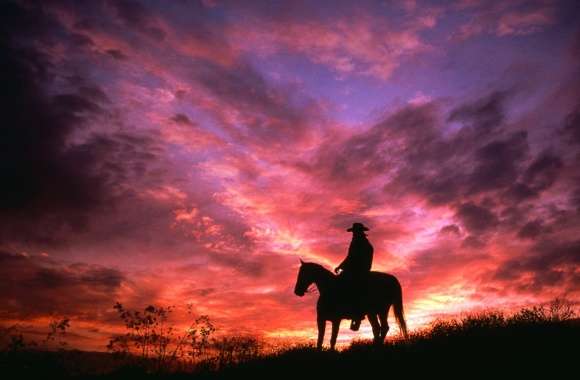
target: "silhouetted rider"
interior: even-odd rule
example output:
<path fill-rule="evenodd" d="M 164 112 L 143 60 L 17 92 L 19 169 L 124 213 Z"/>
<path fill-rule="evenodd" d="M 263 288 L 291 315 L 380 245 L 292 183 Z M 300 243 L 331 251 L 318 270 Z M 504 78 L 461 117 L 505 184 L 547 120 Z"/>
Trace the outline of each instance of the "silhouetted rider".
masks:
<path fill-rule="evenodd" d="M 351 330 L 357 331 L 364 316 L 360 310 L 362 305 L 361 303 L 362 299 L 361 294 L 371 268 L 374 248 L 368 240 L 364 231 L 370 230 L 361 223 L 353 223 L 352 227 L 346 230 L 353 233 L 353 237 L 349 247 L 348 254 L 344 261 L 335 269 L 335 273 L 340 273 L 340 278 L 346 286 L 347 291 L 347 295 L 351 302 L 354 316 L 351 325 Z"/>

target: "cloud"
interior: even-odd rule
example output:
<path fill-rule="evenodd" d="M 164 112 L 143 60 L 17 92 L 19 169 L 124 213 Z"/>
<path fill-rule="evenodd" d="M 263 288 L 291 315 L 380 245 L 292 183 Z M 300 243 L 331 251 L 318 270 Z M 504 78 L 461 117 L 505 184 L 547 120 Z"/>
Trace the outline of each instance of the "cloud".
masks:
<path fill-rule="evenodd" d="M 324 176 L 328 181 L 343 184 L 356 182 L 361 185 L 383 174 L 387 174 L 389 170 L 399 168 L 391 166 L 398 153 L 402 155 L 397 158 L 398 162 L 413 164 L 411 161 L 418 159 L 423 147 L 431 148 L 430 143 L 434 137 L 433 131 L 436 115 L 436 107 L 432 104 L 417 106 L 410 106 L 398 110 L 384 120 L 363 131 L 341 138 L 330 135 L 320 148 L 312 161 L 301 166 L 305 170 Z"/>
<path fill-rule="evenodd" d="M 501 190 L 511 185 L 527 155 L 528 149 L 526 131 L 506 133 L 502 126 L 504 115 L 502 103 L 508 97 L 503 92 L 494 92 L 479 100 L 455 107 L 447 119 L 448 123 L 461 122 L 461 127 L 453 132 L 443 134 L 450 127 L 443 122 L 443 112 L 439 104 L 435 102 L 419 105 L 409 105 L 399 109 L 367 130 L 326 145 L 320 149 L 317 160 L 311 167 L 324 168 L 324 174 L 332 180 L 346 182 L 371 180 L 379 176 L 389 178 L 384 190 L 394 194 L 413 193 L 426 197 L 433 205 L 450 204 L 465 197 L 485 192 Z"/>
<path fill-rule="evenodd" d="M 102 266 L 79 263 L 61 263 L 49 258 L 37 256 L 18 255 L 0 251 L 0 271 L 3 279 L 7 279 L 0 286 L 0 296 L 3 306 L 3 317 L 18 318 L 45 316 L 55 313 L 72 317 L 88 317 L 93 318 L 105 309 L 110 307 L 114 299 L 118 296 L 122 286 L 127 280 L 126 276 L 117 269 Z"/>
<path fill-rule="evenodd" d="M 110 49 L 106 50 L 107 55 L 108 54 L 112 57 L 117 60 L 124 60 L 128 58 L 121 50 L 117 49 Z"/>
<path fill-rule="evenodd" d="M 166 33 L 158 24 L 154 15 L 146 6 L 139 2 L 130 0 L 116 0 L 106 3 L 115 10 L 116 15 L 123 24 L 157 41 L 163 41 L 165 37 Z"/>
<path fill-rule="evenodd" d="M 2 116 L 4 125 L 2 142 L 0 176 L 4 185 L 0 190 L 0 243 L 19 242 L 27 244 L 59 244 L 71 231 L 80 232 L 87 228 L 93 213 L 110 209 L 121 195 L 127 179 L 134 174 L 145 174 L 145 162 L 153 158 L 158 151 L 153 140 L 144 133 L 107 132 L 95 133 L 91 132 L 91 124 L 110 119 L 112 103 L 103 89 L 80 78 L 69 81 L 71 88 L 57 92 L 53 86 L 58 72 L 41 48 L 60 30 L 58 24 L 39 7 L 24 8 L 12 3 L 3 4 L 3 15 L 9 16 L 6 25 L 7 31 L 1 41 L 5 57 L 2 92 L 6 108 Z M 27 43 L 31 38 L 37 42 L 36 47 Z M 35 20 L 32 26 L 21 20 Z"/>
<path fill-rule="evenodd" d="M 454 224 L 450 224 L 452 225 L 447 225 L 443 227 L 440 229 L 440 233 L 444 235 L 453 235 L 460 236 L 461 234 L 461 232 L 458 226 Z"/>
<path fill-rule="evenodd" d="M 245 63 L 230 67 L 226 67 L 206 61 L 201 61 L 191 70 L 195 79 L 213 99 L 204 110 L 217 119 L 234 140 L 251 146 L 258 149 L 271 150 L 279 150 L 283 146 L 287 149 L 291 149 L 296 145 L 308 140 L 316 132 L 312 125 L 313 121 L 320 120 L 321 109 L 315 101 L 302 97 L 296 90 L 279 88 L 268 83 L 265 78 L 252 67 Z"/>
<path fill-rule="evenodd" d="M 525 35 L 534 33 L 539 31 L 555 22 L 554 11 L 552 7 L 545 7 L 543 8 L 510 12 L 502 15 L 498 21 L 496 28 L 496 34 L 499 36 L 514 35 Z"/>
<path fill-rule="evenodd" d="M 479 250 L 472 252 L 463 249 L 459 246 L 448 242 L 434 244 L 427 249 L 417 251 L 409 260 L 407 265 L 404 271 L 399 271 L 403 286 L 406 292 L 405 297 L 410 300 L 418 300 L 432 292 L 440 290 L 458 283 L 463 283 L 466 279 L 477 276 L 481 271 L 485 271 L 486 263 L 489 258 L 488 254 Z"/>
<path fill-rule="evenodd" d="M 580 241 L 575 240 L 565 241 L 539 240 L 532 248 L 532 254 L 508 260 L 499 266 L 494 275 L 495 279 L 503 282 L 505 286 L 509 286 L 519 291 L 536 293 L 541 291 L 546 287 L 557 287 L 560 291 L 571 292 L 578 291 L 577 272 L 580 265 Z"/>
<path fill-rule="evenodd" d="M 563 128 L 563 133 L 571 144 L 575 144 L 580 145 L 580 106 L 579 106 L 574 110 L 567 116 L 565 120 L 565 124 Z"/>
<path fill-rule="evenodd" d="M 352 10 L 353 16 L 342 15 L 329 19 L 313 19 L 312 13 L 305 9 L 287 13 L 283 16 L 270 14 L 262 18 L 251 17 L 251 22 L 235 26 L 231 34 L 237 45 L 243 49 L 257 51 L 264 55 L 268 55 L 288 51 L 306 56 L 311 62 L 329 67 L 340 75 L 348 75 L 353 74 L 373 77 L 384 80 L 389 79 L 395 70 L 404 60 L 429 50 L 429 46 L 420 36 L 421 31 L 432 28 L 437 21 L 438 13 L 434 10 L 425 10 L 425 13 L 408 22 L 396 26 L 385 23 L 379 18 L 368 12 L 357 8 Z M 295 17 L 298 13 L 302 17 Z"/>
<path fill-rule="evenodd" d="M 532 197 L 538 196 L 538 194 L 550 188 L 556 181 L 560 172 L 563 168 L 563 162 L 559 157 L 549 152 L 543 152 L 530 164 L 523 174 L 520 181 L 513 185 L 509 192 L 515 199 L 522 200 Z"/>
<path fill-rule="evenodd" d="M 179 113 L 177 114 L 176 114 L 170 119 L 174 122 L 178 124 L 187 125 L 191 125 L 193 124 L 187 115 Z"/>
<path fill-rule="evenodd" d="M 517 237 L 524 239 L 535 239 L 544 232 L 544 226 L 540 220 L 532 220 L 534 221 L 527 222 L 518 232 Z"/>
<path fill-rule="evenodd" d="M 37 50 L 21 47 L 16 43 L 17 35 L 3 33 L 1 44 L 6 63 L 2 72 L 2 97 L 5 101 L 3 141 L 0 160 L 2 164 L 0 174 L 4 185 L 0 191 L 0 208 L 3 212 L 0 234 L 2 240 L 8 238 L 7 227 L 20 221 L 40 219 L 49 216 L 56 210 L 65 215 L 62 219 L 53 222 L 79 226 L 83 224 L 84 215 L 103 200 L 104 179 L 92 172 L 92 153 L 80 147 L 74 150 L 68 150 L 65 145 L 69 135 L 89 118 L 101 112 L 100 104 L 93 97 L 78 93 L 70 93 L 53 96 L 48 95 L 44 86 L 49 77 L 50 62 Z M 46 19 L 39 9 L 25 10 L 10 3 L 3 6 L 3 14 L 9 14 L 12 23 L 22 19 L 35 18 Z M 35 30 L 31 28 L 28 32 L 34 35 Z M 10 30 L 10 23 L 5 26 Z"/>
<path fill-rule="evenodd" d="M 455 38 L 461 41 L 485 34 L 490 34 L 499 37 L 527 35 L 537 33 L 553 25 L 556 21 L 556 7 L 552 2 L 540 1 L 526 2 L 521 1 L 503 2 L 475 2 L 468 6 L 457 5 L 462 11 L 466 11 L 470 18 L 468 22 L 461 24 L 455 34 Z"/>
<path fill-rule="evenodd" d="M 465 228 L 474 233 L 482 233 L 494 228 L 498 221 L 496 216 L 487 208 L 469 202 L 460 205 L 457 209 L 457 216 L 464 226 Z"/>
<path fill-rule="evenodd" d="M 482 133 L 486 133 L 500 126 L 505 119 L 504 108 L 504 104 L 511 94 L 507 91 L 495 91 L 488 95 L 474 101 L 463 104 L 453 109 L 449 114 L 448 121 L 453 122 L 461 122 L 469 127 Z"/>
<path fill-rule="evenodd" d="M 466 184 L 468 193 L 478 193 L 486 191 L 505 188 L 513 182 L 513 178 L 518 176 L 519 169 L 519 165 L 526 157 L 528 150 L 527 137 L 527 133 L 523 131 L 517 131 L 506 138 L 492 141 L 478 148 L 474 157 L 476 166 L 468 178 Z"/>

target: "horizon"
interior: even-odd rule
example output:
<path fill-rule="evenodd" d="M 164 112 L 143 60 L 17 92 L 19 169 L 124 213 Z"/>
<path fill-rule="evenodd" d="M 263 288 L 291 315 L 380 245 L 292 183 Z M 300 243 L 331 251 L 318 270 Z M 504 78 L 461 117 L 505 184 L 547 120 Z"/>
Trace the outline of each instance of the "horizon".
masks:
<path fill-rule="evenodd" d="M 99 351 L 122 326 L 112 306 L 118 301 L 130 308 L 192 304 L 195 315 L 209 315 L 221 334 L 252 334 L 272 342 L 316 339 L 315 293 L 296 298 L 293 291 L 301 259 L 333 269 L 345 258 L 352 235 L 345 230 L 355 222 L 365 223 L 374 251 L 373 270 L 395 274 L 402 284 L 404 308 L 411 330 L 442 316 L 487 309 L 511 310 L 564 297 L 577 304 L 580 300 L 580 38 L 579 11 L 574 1 L 423 1 L 243 2 L 212 0 L 173 2 L 151 1 L 4 1 L 0 7 L 4 115 L 0 157 L 0 326 L 18 323 L 35 333 L 43 330 L 52 316 L 71 318 L 72 345 Z M 373 337 L 367 321 L 358 333 L 348 332 L 344 322 L 339 341 Z M 186 323 L 182 310 L 175 321 Z"/>

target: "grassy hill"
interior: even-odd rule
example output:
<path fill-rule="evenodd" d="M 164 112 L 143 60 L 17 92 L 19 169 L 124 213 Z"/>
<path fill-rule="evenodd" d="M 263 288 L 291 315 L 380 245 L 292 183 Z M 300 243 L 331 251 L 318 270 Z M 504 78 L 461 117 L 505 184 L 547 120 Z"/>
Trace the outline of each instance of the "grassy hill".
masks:
<path fill-rule="evenodd" d="M 503 378 L 509 375 L 519 378 L 575 378 L 578 374 L 580 331 L 580 319 L 554 317 L 543 313 L 538 309 L 527 309 L 509 317 L 497 312 L 491 312 L 433 323 L 429 329 L 413 332 L 408 341 L 392 340 L 386 345 L 378 347 L 366 342 L 356 342 L 341 352 L 324 351 L 320 352 L 309 346 L 280 350 L 272 354 L 261 354 L 241 359 L 233 357 L 228 361 L 209 359 L 189 369 L 164 368 L 154 371 L 147 365 L 116 361 L 113 356 L 103 353 L 85 353 L 77 351 L 53 352 L 2 352 L 0 363 L 0 370 L 10 378 L 70 378 L 125 379 L 159 378 L 178 379 L 194 378 L 203 379 L 260 379 L 293 378 L 298 380 L 314 378 L 348 378 L 352 379 L 426 376 Z"/>
<path fill-rule="evenodd" d="M 429 331 L 414 334 L 408 342 L 398 341 L 382 347 L 376 347 L 369 343 L 355 343 L 347 350 L 340 352 L 317 352 L 311 348 L 303 348 L 286 351 L 213 372 L 203 374 L 202 378 L 275 378 L 280 377 L 300 379 L 306 377 L 363 379 L 375 377 L 378 373 L 383 378 L 399 375 L 460 376 L 470 378 L 485 375 L 492 378 L 501 377 L 510 373 L 520 377 L 547 374 L 550 379 L 577 375 L 579 366 L 580 319 L 563 322 L 525 323 L 506 324 L 484 316 L 456 323 L 440 323 Z"/>

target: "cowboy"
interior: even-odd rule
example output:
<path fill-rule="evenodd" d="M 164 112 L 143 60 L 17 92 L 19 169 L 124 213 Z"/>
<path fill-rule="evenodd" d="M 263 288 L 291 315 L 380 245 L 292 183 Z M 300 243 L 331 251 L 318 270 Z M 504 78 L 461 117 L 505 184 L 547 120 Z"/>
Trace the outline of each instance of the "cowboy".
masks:
<path fill-rule="evenodd" d="M 365 231 L 370 230 L 361 223 L 353 223 L 352 227 L 346 230 L 353 233 L 353 237 L 349 247 L 348 254 L 344 260 L 335 270 L 348 290 L 347 291 L 352 304 L 353 317 L 350 328 L 354 331 L 358 330 L 361 322 L 364 317 L 364 313 L 360 310 L 362 305 L 362 300 L 361 293 L 366 282 L 367 276 L 371 269 L 374 249 L 368 240 Z"/>

